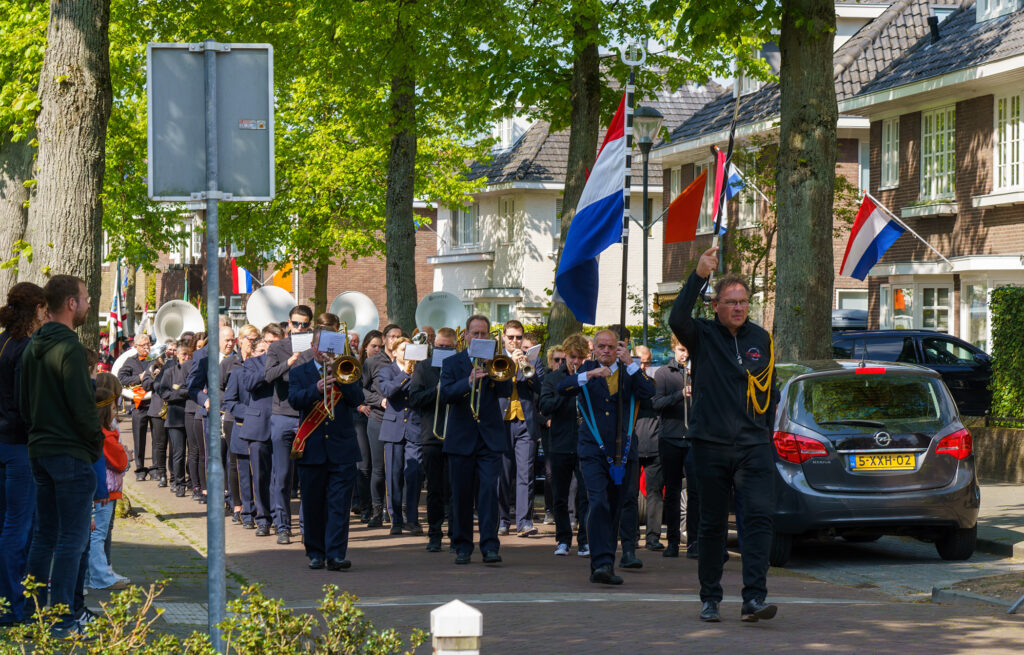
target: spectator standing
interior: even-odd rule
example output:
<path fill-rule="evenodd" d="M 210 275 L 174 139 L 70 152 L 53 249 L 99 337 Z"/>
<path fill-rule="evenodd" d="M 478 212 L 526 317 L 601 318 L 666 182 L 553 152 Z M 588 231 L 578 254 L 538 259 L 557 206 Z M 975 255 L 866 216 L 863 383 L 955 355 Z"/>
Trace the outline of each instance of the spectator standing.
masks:
<path fill-rule="evenodd" d="M 699 524 L 698 496 L 695 477 L 689 469 L 688 455 L 690 448 L 687 436 L 692 383 L 688 366 L 688 351 L 673 334 L 672 340 L 673 360 L 668 364 L 659 368 L 655 375 L 656 392 L 653 401 L 654 409 L 660 412 L 661 419 L 658 445 L 665 487 L 665 516 L 668 545 L 663 553 L 664 557 L 678 557 L 681 540 L 681 501 L 682 481 L 686 476 L 687 504 L 685 509 L 687 556 L 693 559 L 697 558 L 697 531 Z"/>
<path fill-rule="evenodd" d="M 637 437 L 639 462 L 644 474 L 645 490 L 645 548 L 652 551 L 661 551 L 665 548 L 660 539 L 663 514 L 663 482 L 662 465 L 659 455 L 660 416 L 652 404 L 652 399 L 642 398 L 637 401 L 638 411 L 634 429 Z M 652 363 L 652 352 L 647 346 L 639 345 L 634 349 L 638 357 L 641 370 L 647 373 Z M 638 523 L 638 511 L 632 509 L 632 505 L 638 502 L 638 494 L 633 494 L 631 504 L 630 519 Z M 626 525 L 627 516 L 625 511 L 623 517 L 624 529 Z M 634 541 L 640 541 L 638 535 Z"/>
<path fill-rule="evenodd" d="M 84 348 L 73 330 L 85 323 L 90 311 L 90 299 L 84 281 L 69 275 L 54 275 L 46 285 L 45 292 L 51 319 L 38 330 L 21 358 L 20 399 L 21 413 L 28 427 L 28 450 L 36 486 L 37 506 L 35 528 L 28 561 L 28 572 L 38 581 L 50 580 L 49 595 L 44 589 L 39 600 L 71 608 L 82 555 L 88 543 L 91 518 L 91 503 L 97 479 L 92 465 L 100 458 L 103 440 Z M 61 615 L 52 630 L 55 636 L 64 637 L 80 629 L 72 614 L 67 612 Z"/>
<path fill-rule="evenodd" d="M 21 584 L 24 574 L 35 510 L 35 487 L 33 482 L 27 444 L 28 434 L 18 403 L 20 360 L 31 336 L 46 320 L 46 297 L 42 288 L 24 281 L 13 286 L 8 294 L 6 303 L 0 310 L 0 326 L 5 330 L 0 336 L 0 502 L 0 596 L 9 602 L 8 612 L 0 616 L 0 626 L 26 619 L 25 600 Z"/>

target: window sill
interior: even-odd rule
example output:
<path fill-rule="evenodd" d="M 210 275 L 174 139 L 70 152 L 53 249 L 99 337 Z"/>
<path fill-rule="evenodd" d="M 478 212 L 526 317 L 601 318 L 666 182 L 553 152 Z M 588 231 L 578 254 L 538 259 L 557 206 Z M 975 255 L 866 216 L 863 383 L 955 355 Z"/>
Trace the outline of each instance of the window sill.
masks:
<path fill-rule="evenodd" d="M 468 249 L 464 251 L 453 251 L 440 255 L 427 258 L 427 264 L 434 265 L 463 263 L 494 261 L 494 252 L 473 251 Z"/>
<path fill-rule="evenodd" d="M 956 216 L 958 213 L 958 208 L 955 202 L 936 201 L 928 204 L 903 207 L 901 210 L 901 218 L 908 218 L 933 217 L 942 216 Z"/>
<path fill-rule="evenodd" d="M 885 191 L 894 190 L 899 188 L 899 183 L 897 182 L 893 184 L 879 186 L 877 189 L 878 192 Z"/>
<path fill-rule="evenodd" d="M 1013 191 L 999 191 L 985 195 L 973 196 L 971 205 L 975 208 L 997 207 L 1024 204 L 1024 190 L 1017 190 Z"/>

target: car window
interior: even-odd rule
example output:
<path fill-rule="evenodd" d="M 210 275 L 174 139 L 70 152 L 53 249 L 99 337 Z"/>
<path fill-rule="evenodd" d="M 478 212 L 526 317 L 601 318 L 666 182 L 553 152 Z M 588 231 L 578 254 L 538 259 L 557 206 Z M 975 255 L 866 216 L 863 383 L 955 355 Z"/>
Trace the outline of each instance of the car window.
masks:
<path fill-rule="evenodd" d="M 807 425 L 815 425 L 826 431 L 841 431 L 862 430 L 866 432 L 876 431 L 878 427 L 870 422 L 881 422 L 885 427 L 911 431 L 925 431 L 937 429 L 947 422 L 941 400 L 946 393 L 937 380 L 917 375 L 879 374 L 875 375 L 846 375 L 811 377 L 795 382 L 790 391 L 790 414 L 797 422 Z M 865 425 L 829 424 L 838 421 L 843 422 L 865 420 Z"/>
<path fill-rule="evenodd" d="M 850 340 L 833 341 L 833 357 L 837 359 L 850 359 L 854 358 L 853 350 L 854 346 L 854 342 Z"/>
<path fill-rule="evenodd" d="M 927 337 L 921 340 L 924 353 L 924 360 L 925 364 L 942 365 L 958 365 L 969 366 L 975 363 L 974 354 L 966 348 L 950 340 L 937 337 Z"/>
<path fill-rule="evenodd" d="M 907 363 L 918 363 L 914 347 L 914 340 L 912 336 L 885 336 L 867 339 L 865 342 L 867 353 L 865 358 L 874 360 Z M 856 356 L 861 354 L 858 348 Z"/>

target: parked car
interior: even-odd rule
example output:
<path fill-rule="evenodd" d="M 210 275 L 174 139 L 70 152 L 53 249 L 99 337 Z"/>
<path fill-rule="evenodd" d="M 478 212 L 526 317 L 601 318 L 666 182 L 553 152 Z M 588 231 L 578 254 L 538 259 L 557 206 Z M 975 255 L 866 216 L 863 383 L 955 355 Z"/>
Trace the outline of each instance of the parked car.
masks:
<path fill-rule="evenodd" d="M 965 560 L 974 553 L 981 493 L 976 480 L 972 436 L 962 423 L 951 396 L 938 373 L 919 365 L 872 361 L 830 360 L 779 366 L 780 401 L 773 438 L 777 469 L 775 531 L 770 556 L 771 565 L 782 566 L 789 560 L 794 540 L 805 537 L 839 536 L 850 542 L 870 542 L 884 535 L 906 535 L 933 542 L 942 560 Z"/>
<path fill-rule="evenodd" d="M 866 330 L 868 325 L 868 314 L 867 310 L 853 309 L 838 309 L 832 311 L 832 332 L 850 330 Z"/>
<path fill-rule="evenodd" d="M 956 337 L 944 333 L 926 330 L 876 330 L 833 332 L 833 357 L 840 359 L 869 359 L 880 361 L 919 364 L 938 372 L 951 392 L 960 412 L 966 415 L 979 416 L 987 413 L 991 400 L 991 392 L 988 387 L 991 376 L 991 357 L 980 349 Z"/>

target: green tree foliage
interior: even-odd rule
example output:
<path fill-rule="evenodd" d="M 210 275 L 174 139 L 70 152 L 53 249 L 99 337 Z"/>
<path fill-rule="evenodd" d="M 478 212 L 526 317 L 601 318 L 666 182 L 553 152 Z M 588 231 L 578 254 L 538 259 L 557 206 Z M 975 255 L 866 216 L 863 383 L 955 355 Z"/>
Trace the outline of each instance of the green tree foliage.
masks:
<path fill-rule="evenodd" d="M 39 77 L 46 43 L 45 35 L 49 12 L 46 2 L 41 0 L 0 0 L 0 133 L 9 133 L 12 140 L 16 142 L 29 137 L 34 131 L 34 122 L 41 106 L 37 93 Z"/>
<path fill-rule="evenodd" d="M 1002 287 L 992 290 L 990 305 L 992 317 L 992 346 L 993 372 L 990 385 L 993 394 L 990 414 L 996 417 L 1024 419 L 1024 288 L 1016 287 Z"/>

